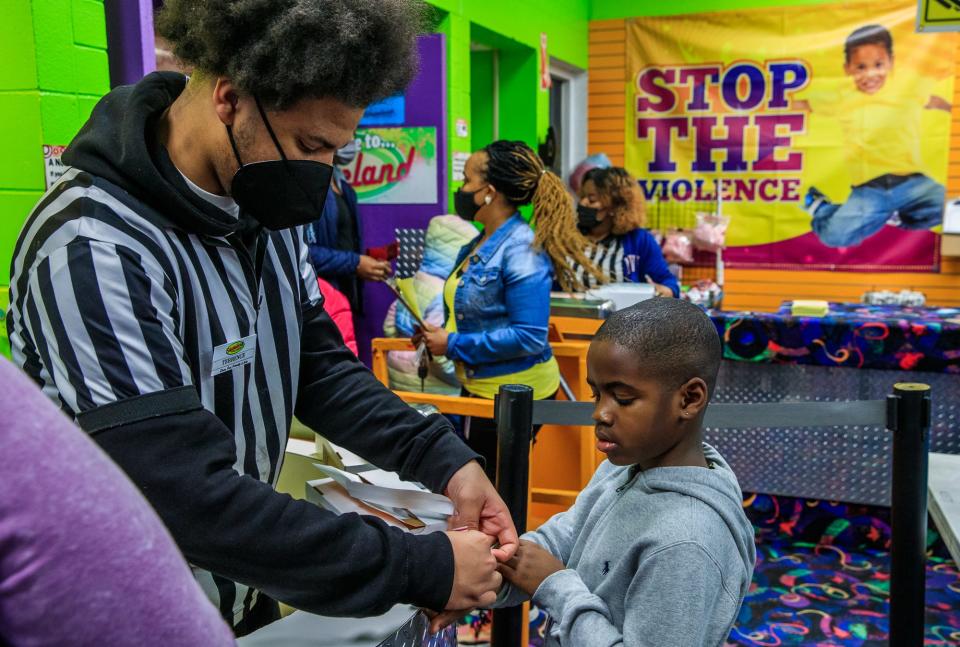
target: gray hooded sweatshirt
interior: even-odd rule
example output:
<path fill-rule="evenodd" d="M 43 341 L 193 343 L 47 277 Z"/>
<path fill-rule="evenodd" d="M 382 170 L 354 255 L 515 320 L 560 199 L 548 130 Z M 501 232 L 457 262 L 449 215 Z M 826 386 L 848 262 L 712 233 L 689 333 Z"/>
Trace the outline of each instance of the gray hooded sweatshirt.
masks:
<path fill-rule="evenodd" d="M 533 602 L 550 615 L 547 646 L 582 647 L 633 646 L 667 647 L 723 645 L 750 584 L 755 560 L 753 529 L 742 509 L 742 495 L 734 473 L 716 450 L 704 443 L 704 452 L 710 469 L 695 467 L 666 467 L 643 471 L 636 467 L 618 467 L 605 460 L 569 511 L 554 516 L 536 531 L 522 537 L 547 549 L 568 567 L 546 578 L 533 596 Z M 524 593 L 505 585 L 496 606 L 513 606 L 525 600 Z"/>

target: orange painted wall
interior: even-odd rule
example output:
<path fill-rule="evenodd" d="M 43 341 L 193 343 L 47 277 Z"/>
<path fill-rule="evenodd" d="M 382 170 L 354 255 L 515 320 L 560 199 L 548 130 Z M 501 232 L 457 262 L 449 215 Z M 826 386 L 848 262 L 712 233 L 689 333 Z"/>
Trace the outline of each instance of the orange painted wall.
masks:
<path fill-rule="evenodd" d="M 925 293 L 929 304 L 947 306 L 960 306 L 960 258 L 943 258 L 940 273 L 864 273 L 829 271 L 803 272 L 799 271 L 726 269 L 724 305 L 725 309 L 774 311 L 784 299 L 820 298 L 839 301 L 859 301 L 863 292 L 872 289 L 914 289 Z M 626 21 L 622 19 L 592 21 L 589 36 L 589 94 L 588 111 L 589 129 L 588 144 L 590 153 L 605 152 L 616 165 L 624 163 L 625 113 L 627 78 L 626 49 Z M 952 196 L 960 194 L 960 67 L 958 69 L 953 117 L 954 123 L 948 178 L 947 193 Z M 703 269 L 685 273 L 685 281 L 703 274 Z"/>

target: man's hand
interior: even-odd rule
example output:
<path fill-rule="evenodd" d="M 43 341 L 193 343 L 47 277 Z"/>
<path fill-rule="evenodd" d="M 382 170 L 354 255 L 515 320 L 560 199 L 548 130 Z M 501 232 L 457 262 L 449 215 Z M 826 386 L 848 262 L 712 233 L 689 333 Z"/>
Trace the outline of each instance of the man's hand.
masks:
<path fill-rule="evenodd" d="M 548 551 L 537 544 L 522 539 L 515 557 L 500 565 L 499 569 L 506 580 L 529 595 L 532 596 L 546 578 L 554 573 L 565 569 L 564 564 Z"/>
<path fill-rule="evenodd" d="M 453 548 L 455 569 L 453 587 L 445 609 L 451 610 L 470 609 L 480 606 L 489 606 L 496 600 L 497 592 L 502 584 L 502 577 L 497 571 L 497 562 L 491 550 L 496 539 L 475 530 L 450 531 L 446 533 L 451 542 Z"/>
<path fill-rule="evenodd" d="M 369 256 L 361 255 L 360 260 L 356 269 L 356 274 L 362 279 L 372 281 L 383 281 L 391 275 L 392 271 L 390 263 L 386 261 L 377 260 Z"/>
<path fill-rule="evenodd" d="M 411 339 L 411 343 L 416 347 L 423 341 L 426 345 L 431 354 L 435 357 L 441 357 L 445 356 L 448 348 L 448 340 L 449 334 L 447 330 L 426 324 L 426 329 L 417 327 Z"/>
<path fill-rule="evenodd" d="M 469 614 L 471 609 L 459 610 L 451 610 L 440 612 L 435 612 L 431 610 L 423 609 L 430 620 L 430 634 L 433 635 Z"/>
<path fill-rule="evenodd" d="M 476 461 L 472 461 L 458 470 L 449 481 L 445 494 L 452 500 L 455 506 L 455 512 L 450 522 L 450 528 L 465 527 L 478 530 L 498 540 L 499 546 L 491 551 L 498 561 L 504 562 L 515 555 L 518 545 L 518 536 L 510 512 L 481 467 Z"/>

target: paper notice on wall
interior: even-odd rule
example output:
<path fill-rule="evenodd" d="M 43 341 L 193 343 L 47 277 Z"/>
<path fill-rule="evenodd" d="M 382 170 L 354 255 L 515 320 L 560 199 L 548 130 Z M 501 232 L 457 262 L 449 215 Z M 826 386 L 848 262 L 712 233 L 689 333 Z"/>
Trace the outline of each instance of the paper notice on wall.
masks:
<path fill-rule="evenodd" d="M 547 33 L 540 33 L 540 69 L 541 89 L 548 90 L 553 86 L 552 78 L 550 74 L 549 63 L 549 59 L 547 45 Z"/>
<path fill-rule="evenodd" d="M 456 182 L 462 182 L 465 178 L 464 172 L 466 161 L 469 159 L 470 153 L 466 152 L 453 152 L 452 159 L 452 179 Z"/>
<path fill-rule="evenodd" d="M 43 147 L 43 154 L 45 174 L 46 189 L 49 189 L 63 174 L 66 168 L 62 162 L 61 157 L 66 147 L 44 144 Z"/>

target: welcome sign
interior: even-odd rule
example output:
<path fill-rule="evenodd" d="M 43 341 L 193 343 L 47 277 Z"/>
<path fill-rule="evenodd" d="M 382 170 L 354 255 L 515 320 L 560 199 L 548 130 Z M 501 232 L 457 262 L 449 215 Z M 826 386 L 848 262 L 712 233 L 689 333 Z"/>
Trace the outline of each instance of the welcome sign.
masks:
<path fill-rule="evenodd" d="M 434 204 L 438 201 L 437 158 L 437 146 L 436 127 L 402 127 L 392 128 L 360 129 L 356 134 L 359 151 L 354 161 L 343 169 L 346 179 L 356 191 L 360 204 Z"/>
<path fill-rule="evenodd" d="M 664 203 L 716 202 L 731 219 L 724 256 L 730 266 L 824 269 L 838 267 L 857 270 L 935 270 L 946 183 L 957 42 L 955 34 L 915 34 L 916 3 L 908 0 L 806 6 L 640 19 L 628 22 L 628 65 L 626 166 L 639 180 L 646 200 Z"/>

